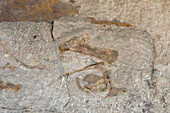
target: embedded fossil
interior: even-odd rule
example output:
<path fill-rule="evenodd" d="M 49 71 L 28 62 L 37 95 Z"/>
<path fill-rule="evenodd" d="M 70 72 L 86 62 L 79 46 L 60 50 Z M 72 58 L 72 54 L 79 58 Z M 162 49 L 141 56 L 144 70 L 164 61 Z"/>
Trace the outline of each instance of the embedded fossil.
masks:
<path fill-rule="evenodd" d="M 87 74 L 83 79 L 83 81 L 89 83 L 85 85 L 84 86 L 83 88 L 80 84 L 80 79 L 78 76 L 76 79 L 76 84 L 80 91 L 87 93 L 94 92 L 103 91 L 101 92 L 108 91 L 109 91 L 106 97 L 110 97 L 119 95 L 123 93 L 127 92 L 127 88 L 120 88 L 114 87 L 114 86 L 110 84 L 111 80 L 109 78 L 110 71 L 108 70 L 103 72 L 103 76 L 100 76 L 92 74 Z"/>
<path fill-rule="evenodd" d="M 67 50 L 80 53 L 88 55 L 94 56 L 103 60 L 110 64 L 113 64 L 116 59 L 117 59 L 118 55 L 118 51 L 114 50 L 112 50 L 104 48 L 92 47 L 89 45 L 88 46 L 88 41 L 90 38 L 91 37 L 87 34 L 84 34 L 88 37 L 84 37 L 82 34 L 80 37 L 74 37 L 71 39 L 62 44 L 59 45 L 60 52 L 69 51 Z"/>
<path fill-rule="evenodd" d="M 18 59 L 8 51 L 8 50 L 2 42 L 0 38 L 0 45 L 9 56 L 14 59 L 19 63 L 21 63 L 19 64 L 27 68 L 32 69 L 44 69 L 45 67 L 45 65 L 41 65 L 35 66 L 29 65 L 23 62 Z M 10 64 L 8 64 L 3 68 L 6 69 L 4 68 L 9 68 L 13 70 L 15 70 L 11 68 L 15 68 L 8 65 Z"/>
<path fill-rule="evenodd" d="M 68 51 L 69 50 L 74 52 L 78 52 L 84 54 L 94 56 L 99 58 L 105 61 L 110 64 L 112 64 L 117 60 L 118 52 L 116 50 L 112 50 L 103 48 L 92 47 L 88 45 L 88 42 L 90 38 L 90 36 L 86 33 L 85 35 L 88 37 L 84 37 L 82 34 L 80 37 L 74 37 L 59 45 L 60 52 Z M 109 71 L 104 71 L 103 74 L 103 76 L 99 76 L 92 74 L 87 74 L 83 80 L 84 82 L 88 82 L 88 84 L 83 87 L 80 84 L 79 78 L 77 76 L 76 81 L 77 87 L 82 91 L 86 93 L 89 93 L 88 89 L 89 90 L 92 92 L 97 92 L 98 90 L 103 91 L 105 91 L 110 89 L 110 91 L 107 96 L 115 96 L 122 93 L 119 92 L 125 92 L 128 90 L 125 88 L 109 88 Z"/>
<path fill-rule="evenodd" d="M 7 63 L 3 68 L 3 69 L 7 69 L 6 68 L 13 72 L 14 72 L 19 68 L 15 66 L 10 64 L 11 63 Z"/>
<path fill-rule="evenodd" d="M 98 90 L 100 91 L 104 91 L 109 90 L 109 85 L 108 78 L 106 74 L 103 74 L 103 76 L 100 76 L 92 74 L 90 74 L 86 75 L 83 79 L 83 81 L 89 83 L 85 85 L 84 86 L 83 88 L 80 84 L 79 77 L 76 78 L 76 82 L 77 86 L 79 89 L 80 90 L 84 92 L 89 93 L 89 91 L 93 92 L 97 92 Z M 104 73 L 106 73 L 105 71 Z"/>
<path fill-rule="evenodd" d="M 59 45 L 72 37 L 78 36 L 81 34 L 88 33 L 91 37 L 87 45 L 94 47 L 104 48 L 118 51 L 119 54 L 113 65 L 106 63 L 103 64 L 107 70 L 111 70 L 111 74 L 109 76 L 109 80 L 113 82 L 111 84 L 113 91 L 119 90 L 118 94 L 126 91 L 123 89 L 115 89 L 118 88 L 122 88 L 126 87 L 128 89 L 128 93 L 116 98 L 106 99 L 102 101 L 96 101 L 106 96 L 107 92 L 103 92 L 98 90 L 97 96 L 92 96 L 97 94 L 93 93 L 89 96 L 87 96 L 78 89 L 75 83 L 76 76 L 82 75 L 93 74 L 100 76 L 94 72 L 98 70 L 88 70 L 74 74 L 68 79 L 68 84 L 70 91 L 71 96 L 75 95 L 74 96 L 71 101 L 75 105 L 80 102 L 80 109 L 83 109 L 87 110 L 87 105 L 85 105 L 83 100 L 85 96 L 87 100 L 88 99 L 92 99 L 90 101 L 94 102 L 94 105 L 99 104 L 101 105 L 106 104 L 111 104 L 115 106 L 126 106 L 131 99 L 129 95 L 135 91 L 139 97 L 142 89 L 145 93 L 147 86 L 143 81 L 147 78 L 151 69 L 150 65 L 152 60 L 152 43 L 150 35 L 144 31 L 132 27 L 105 29 L 105 30 L 95 27 L 95 24 L 87 23 L 80 19 L 74 20 L 69 17 L 68 19 L 62 18 L 54 22 L 54 36 L 57 41 L 56 43 Z M 49 30 L 48 23 L 17 22 L 15 23 L 11 23 L 1 24 L 0 28 L 10 37 L 10 40 L 3 40 L 3 43 L 8 50 L 14 56 L 19 59 L 23 62 L 31 65 L 35 57 L 38 57 L 38 59 L 43 65 L 44 63 L 46 67 L 43 71 L 39 70 L 25 70 L 21 67 L 18 71 L 24 72 L 23 76 L 8 76 L 8 80 L 12 79 L 18 83 L 22 84 L 24 88 L 19 94 L 15 96 L 17 101 L 16 104 L 21 102 L 25 105 L 30 102 L 40 103 L 44 103 L 42 107 L 38 104 L 34 104 L 31 109 L 36 110 L 39 108 L 43 110 L 48 109 L 49 101 L 51 102 L 51 106 L 59 106 L 68 100 L 68 96 L 64 87 L 60 87 L 60 81 L 50 86 L 47 85 L 52 81 L 58 79 L 58 73 L 59 75 L 58 67 L 56 64 L 56 58 L 54 50 L 52 46 L 52 41 L 50 41 L 50 35 Z M 61 54 L 61 60 L 63 64 L 65 73 L 73 72 L 75 70 L 79 70 L 85 67 L 94 63 L 91 59 L 97 62 L 104 61 L 106 60 L 101 60 L 96 57 L 92 57 L 89 55 L 80 54 L 76 52 L 68 51 Z M 16 60 L 12 60 L 9 55 L 9 57 L 4 56 L 6 53 L 3 48 L 0 47 L 1 55 L 1 61 L 3 61 L 3 67 L 8 61 L 12 64 L 17 64 Z M 1 106 L 6 106 L 6 102 L 10 100 L 13 101 L 13 97 L 5 98 L 7 93 L 1 93 L 1 97 L 4 101 L 1 102 Z M 31 46 L 29 43 L 30 37 L 34 35 L 40 37 L 40 41 L 35 41 Z M 84 88 L 84 82 L 80 79 L 80 85 Z M 89 109 L 91 110 L 98 107 L 94 106 L 90 106 Z M 122 103 L 115 103 L 119 98 Z M 29 59 L 25 59 L 31 54 L 32 55 Z M 56 37 L 62 37 L 58 41 Z M 18 48 L 20 49 L 15 52 L 14 50 Z M 7 107 L 11 107 L 11 104 L 8 104 Z M 91 92 L 88 88 L 87 91 Z M 62 94 L 63 98 L 60 98 Z M 50 101 L 52 100 L 56 102 Z M 97 98 L 90 98 L 95 97 Z"/>
<path fill-rule="evenodd" d="M 15 84 L 1 80 L 0 81 L 0 90 L 4 89 L 14 92 L 20 92 L 21 86 L 22 85 L 16 84 Z"/>

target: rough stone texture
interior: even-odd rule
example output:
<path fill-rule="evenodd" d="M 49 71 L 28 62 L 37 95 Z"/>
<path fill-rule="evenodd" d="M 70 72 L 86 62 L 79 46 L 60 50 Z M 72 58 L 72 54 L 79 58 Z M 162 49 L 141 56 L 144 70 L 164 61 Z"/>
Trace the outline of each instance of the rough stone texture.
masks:
<path fill-rule="evenodd" d="M 90 71 L 86 71 L 72 75 L 68 81 L 71 97 L 71 101 L 65 109 L 62 108 L 67 102 L 69 98 L 66 87 L 62 86 L 58 81 L 50 86 L 46 86 L 58 77 L 58 70 L 55 53 L 52 47 L 49 29 L 50 25 L 46 23 L 38 23 L 37 25 L 34 23 L 7 23 L 0 23 L 1 31 L 6 35 L 13 40 L 2 40 L 11 52 L 23 61 L 29 64 L 35 65 L 40 62 L 47 65 L 46 69 L 42 71 L 38 70 L 31 70 L 21 67 L 15 73 L 8 70 L 9 69 L 3 70 L 2 67 L 8 62 L 16 66 L 20 66 L 0 49 L 0 59 L 2 62 L 0 65 L 0 73 L 1 79 L 15 83 L 21 84 L 22 86 L 21 92 L 16 94 L 12 92 L 4 90 L 1 93 L 2 97 L 0 97 L 1 102 L 0 106 L 2 107 L 1 112 L 10 111 L 12 112 L 17 111 L 19 112 L 24 111 L 24 108 L 32 111 L 53 112 L 51 111 L 60 112 L 117 112 L 121 113 L 132 112 L 141 112 L 168 113 L 170 110 L 170 99 L 169 95 L 170 85 L 169 79 L 170 71 L 169 65 L 170 53 L 170 34 L 169 30 L 170 22 L 170 10 L 169 8 L 170 4 L 169 0 L 114 0 L 74 0 L 73 6 L 79 6 L 79 16 L 88 17 L 94 17 L 99 20 L 109 20 L 111 21 L 116 19 L 122 22 L 126 22 L 136 27 L 137 28 L 113 28 L 111 30 L 110 26 L 103 27 L 94 25 L 90 25 L 89 21 L 85 19 L 78 20 L 71 19 L 69 23 L 65 18 L 55 22 L 55 39 L 63 35 L 62 38 L 66 38 L 86 32 L 90 33 L 91 39 L 91 44 L 96 38 L 98 32 L 102 31 L 98 37 L 113 37 L 110 39 L 115 39 L 112 44 L 108 39 L 101 41 L 99 40 L 93 45 L 116 49 L 120 51 L 119 59 L 114 65 L 110 66 L 105 64 L 107 68 L 112 70 L 112 80 L 117 87 L 127 87 L 129 92 L 112 98 L 102 98 L 108 93 L 96 93 L 87 95 L 77 89 L 75 82 L 75 77 L 78 76 L 82 77 L 89 73 L 101 74 L 100 72 L 92 70 Z M 81 68 L 91 63 L 91 59 L 98 61 L 96 58 L 71 52 L 66 52 L 61 56 L 65 70 L 65 72 L 69 72 L 79 68 Z M 154 63 L 156 70 L 151 76 L 151 69 L 149 66 L 152 60 L 152 54 L 149 54 L 152 50 L 151 42 L 151 36 L 155 39 L 156 53 L 156 59 Z M 137 50 L 138 56 L 132 54 L 133 48 L 136 44 L 142 45 Z M 32 45 L 27 43 L 33 41 L 30 39 L 34 34 L 44 38 L 37 38 Z M 129 59 L 128 54 L 135 58 L 139 58 L 138 62 L 132 63 L 129 62 L 129 60 L 133 62 L 133 59 Z M 132 45 L 125 49 L 131 51 L 123 53 L 124 48 L 118 48 L 121 46 L 126 47 L 128 44 Z M 142 36 L 147 35 L 148 42 L 142 38 L 136 38 Z M 147 54 L 148 61 L 142 59 L 142 55 L 145 59 Z M 127 36 L 134 36 L 131 41 Z M 143 45 L 142 41 L 147 42 L 147 46 Z M 121 43 L 116 43 L 114 47 L 114 41 L 123 42 Z M 143 66 L 138 70 L 132 66 L 137 67 Z M 138 30 L 136 29 L 146 30 L 148 33 Z M 59 40 L 59 44 L 65 40 L 63 39 Z M 122 29 L 121 33 L 115 33 L 121 29 Z M 148 48 L 147 50 L 143 50 L 142 47 Z M 128 65 L 122 65 L 125 63 L 131 63 Z M 20 48 L 18 51 L 13 48 Z M 81 65 L 77 62 L 81 60 Z M 134 40 L 139 43 L 133 43 Z M 62 0 L 67 2 L 70 0 Z M 128 39 L 125 41 L 123 37 Z M 42 41 L 42 39 L 46 40 L 46 42 Z M 37 52 L 38 49 L 42 52 Z M 74 28 L 77 30 L 70 30 Z M 120 37 L 123 41 L 119 40 Z M 139 51 L 140 48 L 143 51 Z M 108 45 L 105 42 L 107 41 Z"/>
<path fill-rule="evenodd" d="M 77 7 L 79 6 L 79 15 L 86 17 L 93 17 L 99 20 L 110 20 L 108 21 L 117 20 L 122 22 L 126 22 L 140 29 L 145 30 L 152 35 L 153 38 L 155 39 L 156 55 L 155 67 L 159 73 L 164 74 L 162 75 L 169 79 L 168 75 L 170 75 L 170 70 L 169 66 L 170 60 L 170 31 L 170 1 L 168 0 L 116 0 L 73 0 L 75 1 L 74 6 Z"/>
<path fill-rule="evenodd" d="M 152 81 L 155 85 L 155 100 L 163 100 L 167 107 L 170 103 L 170 98 L 167 96 L 170 95 L 170 42 L 170 1 L 168 0 L 115 0 L 92 0 L 94 1 L 88 0 L 73 0 L 75 1 L 74 6 L 79 6 L 79 15 L 86 17 L 93 17 L 99 20 L 110 20 L 108 21 L 117 20 L 122 22 L 126 22 L 140 29 L 145 30 L 149 33 L 151 34 L 155 41 L 155 52 L 156 58 L 154 63 L 154 67 L 156 70 L 155 75 L 154 73 Z M 166 111 L 170 111 L 170 109 L 169 110 Z"/>
<path fill-rule="evenodd" d="M 7 22 L 24 21 L 30 21 L 37 22 L 44 21 L 48 21 L 52 20 L 57 19 L 60 17 L 71 15 L 75 15 L 77 13 L 76 9 L 75 9 L 69 4 L 65 4 L 61 2 L 63 1 L 57 0 L 2 0 L 4 1 L 0 1 L 0 22 L 9 21 Z"/>
<path fill-rule="evenodd" d="M 60 112 L 112 112 L 140 112 L 145 111 L 150 112 L 165 111 L 164 104 L 158 104 L 158 102 L 154 100 L 153 94 L 154 90 L 150 88 L 152 64 L 153 60 L 154 60 L 153 41 L 151 37 L 147 32 L 139 30 L 133 27 L 129 28 L 119 28 L 113 25 L 111 26 L 104 26 L 91 24 L 89 20 L 84 18 L 72 18 L 62 18 L 58 21 L 55 21 L 53 33 L 58 45 L 64 42 L 74 36 L 79 36 L 82 34 L 87 33 L 91 36 L 89 43 L 91 46 L 107 48 L 117 50 L 119 53 L 118 59 L 112 66 L 105 63 L 105 67 L 112 72 L 110 76 L 113 83 L 116 87 L 124 87 L 128 89 L 128 92 L 114 97 L 104 98 L 108 92 L 102 92 L 92 93 L 88 95 L 80 91 L 75 84 L 75 77 L 77 76 L 82 77 L 89 73 L 101 75 L 101 72 L 93 69 L 73 74 L 67 81 L 71 99 L 67 106 L 63 108 L 69 99 L 67 87 L 60 85 L 60 81 L 56 82 L 49 86 L 52 81 L 57 79 L 59 74 L 54 50 L 52 46 L 52 41 L 50 32 L 51 24 L 45 23 L 18 22 L 12 23 L 1 23 L 0 28 L 4 35 L 0 37 L 5 37 L 2 41 L 9 51 L 20 60 L 30 65 L 36 65 L 40 63 L 46 65 L 45 70 L 32 69 L 28 69 L 22 66 L 19 66 L 17 62 L 4 53 L 3 49 L 0 50 L 1 56 L 1 79 L 3 80 L 22 85 L 22 89 L 19 93 L 15 93 L 5 90 L 1 91 L 1 112 L 10 111 L 24 111 L 24 110 L 40 112 L 53 112 L 51 111 Z M 102 60 L 90 56 L 67 51 L 61 55 L 65 73 L 80 69 L 92 63 L 92 60 L 96 61 L 100 61 Z M 16 72 L 11 72 L 7 69 L 3 70 L 3 66 L 8 62 L 11 64 L 20 67 Z M 37 36 L 34 40 L 32 36 Z"/>

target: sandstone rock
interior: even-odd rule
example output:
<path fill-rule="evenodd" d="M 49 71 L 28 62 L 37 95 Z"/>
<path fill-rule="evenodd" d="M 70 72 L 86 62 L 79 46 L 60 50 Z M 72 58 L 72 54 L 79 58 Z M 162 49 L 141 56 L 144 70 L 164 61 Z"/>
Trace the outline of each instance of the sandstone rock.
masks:
<path fill-rule="evenodd" d="M 57 19 L 60 17 L 62 17 L 70 15 L 74 15 L 77 13 L 76 9 L 75 9 L 69 4 L 62 3 L 62 1 L 58 0 L 53 1 L 49 0 L 29 0 L 9 0 L 4 0 L 0 2 L 0 22 L 7 21 L 11 22 L 20 21 L 32 21 L 36 22 L 43 21 L 49 21 Z"/>
<path fill-rule="evenodd" d="M 102 75 L 100 71 L 92 69 L 79 72 L 69 76 L 67 83 L 69 89 L 70 97 L 69 96 L 67 87 L 61 86 L 60 81 L 56 81 L 49 85 L 53 80 L 57 80 L 59 73 L 55 52 L 53 46 L 50 32 L 51 28 L 51 24 L 47 23 L 20 22 L 10 23 L 1 23 L 0 26 L 1 31 L 6 34 L 9 40 L 2 40 L 3 43 L 10 52 L 21 61 L 29 65 L 37 65 L 41 64 L 46 66 L 44 70 L 26 68 L 22 66 L 9 56 L 7 57 L 3 56 L 6 54 L 2 48 L 0 48 L 0 54 L 1 66 L 0 71 L 1 78 L 5 81 L 9 81 L 16 84 L 20 84 L 22 86 L 19 93 L 15 93 L 4 90 L 0 92 L 2 100 L 0 105 L 2 111 L 22 111 L 26 110 L 40 112 L 53 112 L 51 111 L 60 112 L 88 112 L 86 111 L 95 112 L 121 112 L 132 111 L 137 112 L 145 110 L 146 111 L 154 111 L 154 105 L 148 98 L 148 96 L 152 91 L 148 85 L 151 79 L 152 65 L 154 58 L 152 37 L 145 31 L 138 30 L 134 27 L 120 28 L 113 25 L 107 25 L 105 26 L 92 24 L 89 19 L 83 18 L 73 18 L 61 18 L 57 21 L 54 22 L 54 28 L 53 32 L 57 47 L 58 46 L 68 40 L 75 36 L 79 36 L 83 34 L 89 34 L 90 38 L 88 44 L 92 47 L 96 47 L 114 50 L 118 51 L 118 58 L 112 65 L 105 62 L 104 68 L 111 70 L 111 74 L 109 76 L 112 83 L 111 85 L 120 88 L 128 88 L 127 92 L 113 97 L 105 98 L 108 92 L 100 92 L 92 93 L 88 95 L 77 88 L 75 81 L 76 76 L 81 78 L 88 74 Z M 71 72 L 89 65 L 95 62 L 103 61 L 104 60 L 92 56 L 70 51 L 67 51 L 60 54 L 65 73 Z M 11 72 L 7 69 L 3 70 L 3 66 L 8 62 L 11 64 L 19 67 L 16 72 Z M 70 98 L 69 104 L 66 104 Z"/>

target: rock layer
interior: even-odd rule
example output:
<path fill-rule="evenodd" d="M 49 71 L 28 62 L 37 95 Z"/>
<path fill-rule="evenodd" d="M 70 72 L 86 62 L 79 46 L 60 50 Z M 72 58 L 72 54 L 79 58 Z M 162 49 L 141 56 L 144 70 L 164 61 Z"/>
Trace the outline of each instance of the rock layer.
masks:
<path fill-rule="evenodd" d="M 46 66 L 45 70 L 33 69 L 29 69 L 19 65 L 16 61 L 7 55 L 1 47 L 0 50 L 1 67 L 1 79 L 12 82 L 13 83 L 20 84 L 22 87 L 19 93 L 15 94 L 15 93 L 4 90 L 0 92 L 2 100 L 0 105 L 3 111 L 22 111 L 26 110 L 40 112 L 40 111 L 47 112 L 55 111 L 56 112 L 85 112 L 89 111 L 94 112 L 111 112 L 115 111 L 119 112 L 132 111 L 136 112 L 144 110 L 153 111 L 155 105 L 148 100 L 148 95 L 153 91 L 149 88 L 148 83 L 151 79 L 152 63 L 154 58 L 152 37 L 145 31 L 139 30 L 133 27 L 124 28 L 120 28 L 113 25 L 107 25 L 105 26 L 92 24 L 89 19 L 83 18 L 60 18 L 59 20 L 54 22 L 54 28 L 53 33 L 57 43 L 55 44 L 58 46 L 68 40 L 75 36 L 79 36 L 86 33 L 90 35 L 89 46 L 119 51 L 118 58 L 112 66 L 106 62 L 104 66 L 107 70 L 111 70 L 111 74 L 109 75 L 112 87 L 127 88 L 127 92 L 113 97 L 105 98 L 108 92 L 102 92 L 92 93 L 88 95 L 77 88 L 75 81 L 77 76 L 81 78 L 89 74 L 103 75 L 100 71 L 92 69 L 79 72 L 69 76 L 67 81 L 70 97 L 68 94 L 68 90 L 65 86 L 61 86 L 59 81 L 55 81 L 59 76 L 57 61 L 53 47 L 50 31 L 52 26 L 48 23 L 19 22 L 11 23 L 1 23 L 0 26 L 1 31 L 5 34 L 2 42 L 11 53 L 20 60 L 29 65 L 37 65 L 42 64 Z M 61 59 L 63 64 L 65 73 L 71 72 L 102 60 L 94 56 L 86 55 L 70 51 L 68 51 L 60 54 Z M 18 67 L 17 72 L 10 72 L 10 70 L 2 68 L 7 62 Z M 153 104 L 151 106 L 144 106 L 149 104 Z M 70 100 L 69 103 L 65 104 Z"/>

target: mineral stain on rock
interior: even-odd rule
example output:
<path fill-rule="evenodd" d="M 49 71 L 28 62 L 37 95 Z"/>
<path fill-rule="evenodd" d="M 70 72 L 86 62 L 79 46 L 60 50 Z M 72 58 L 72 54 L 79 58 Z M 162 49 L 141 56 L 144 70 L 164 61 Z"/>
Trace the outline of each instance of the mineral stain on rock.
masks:
<path fill-rule="evenodd" d="M 60 17 L 71 15 L 75 15 L 77 12 L 72 6 L 61 2 L 60 0 L 2 0 L 4 1 L 0 1 L 0 22 L 5 21 L 11 21 L 9 22 L 18 21 L 32 21 L 36 22 L 43 21 L 48 21 L 57 19 Z"/>
<path fill-rule="evenodd" d="M 104 21 L 106 20 L 102 21 L 96 20 L 95 18 L 89 17 L 88 17 L 91 21 L 92 23 L 97 24 L 113 24 L 119 27 L 131 27 L 132 25 L 124 22 L 114 21 Z"/>

